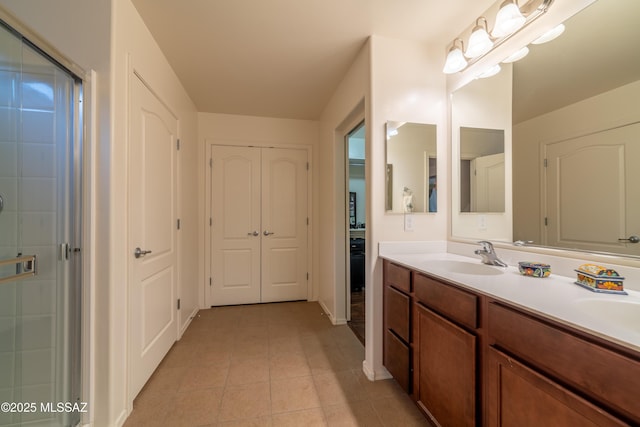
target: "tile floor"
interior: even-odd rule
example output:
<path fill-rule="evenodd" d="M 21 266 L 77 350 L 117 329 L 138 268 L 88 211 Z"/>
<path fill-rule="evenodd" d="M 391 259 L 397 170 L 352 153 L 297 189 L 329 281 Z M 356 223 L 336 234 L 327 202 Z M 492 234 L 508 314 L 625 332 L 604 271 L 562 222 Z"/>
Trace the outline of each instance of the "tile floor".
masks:
<path fill-rule="evenodd" d="M 134 409 L 124 426 L 219 426 L 425 426 L 429 425 L 412 402 L 392 380 L 369 382 L 362 372 L 363 346 L 347 326 L 332 326 L 319 305 L 313 302 L 284 303 L 223 307 L 200 311 L 180 341 L 174 345 L 134 402 Z"/>

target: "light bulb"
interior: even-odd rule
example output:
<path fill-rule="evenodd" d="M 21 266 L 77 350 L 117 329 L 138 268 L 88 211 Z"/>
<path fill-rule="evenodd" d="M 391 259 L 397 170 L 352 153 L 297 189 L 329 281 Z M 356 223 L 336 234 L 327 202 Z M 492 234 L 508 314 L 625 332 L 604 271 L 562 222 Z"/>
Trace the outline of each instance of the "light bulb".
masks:
<path fill-rule="evenodd" d="M 527 19 L 522 14 L 518 6 L 511 0 L 507 0 L 502 5 L 496 17 L 496 22 L 491 34 L 494 38 L 498 38 L 506 36 L 513 33 L 524 25 Z"/>
<path fill-rule="evenodd" d="M 467 62 L 463 54 L 462 50 L 458 47 L 454 45 L 450 50 L 447 56 L 445 64 L 443 71 L 446 74 L 450 74 L 455 73 L 463 69 L 467 66 Z"/>
<path fill-rule="evenodd" d="M 468 46 L 466 52 L 463 54 L 468 58 L 476 58 L 490 51 L 493 46 L 493 42 L 484 27 L 476 26 L 471 35 L 468 41 Z"/>

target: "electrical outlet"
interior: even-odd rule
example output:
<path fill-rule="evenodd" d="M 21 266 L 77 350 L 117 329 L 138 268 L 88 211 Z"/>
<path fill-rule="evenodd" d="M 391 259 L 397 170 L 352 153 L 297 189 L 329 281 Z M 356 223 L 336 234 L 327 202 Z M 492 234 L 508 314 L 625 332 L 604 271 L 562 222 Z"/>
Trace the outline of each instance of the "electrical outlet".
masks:
<path fill-rule="evenodd" d="M 411 214 L 405 214 L 404 217 L 404 231 L 407 232 L 411 232 L 414 230 L 413 225 L 413 215 Z"/>
<path fill-rule="evenodd" d="M 486 216 L 484 215 L 479 215 L 477 220 L 478 222 L 478 229 L 481 230 L 485 230 L 487 229 Z"/>

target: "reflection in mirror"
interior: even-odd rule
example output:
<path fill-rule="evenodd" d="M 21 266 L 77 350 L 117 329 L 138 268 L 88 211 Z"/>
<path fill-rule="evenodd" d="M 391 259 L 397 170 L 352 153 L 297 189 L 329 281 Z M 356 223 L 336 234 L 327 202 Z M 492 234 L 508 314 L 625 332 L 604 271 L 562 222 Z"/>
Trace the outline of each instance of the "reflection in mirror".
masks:
<path fill-rule="evenodd" d="M 460 127 L 460 212 L 505 212 L 505 167 L 504 144 L 504 130 L 464 127 Z"/>
<path fill-rule="evenodd" d="M 546 44 L 528 46 L 530 51 L 526 57 L 512 64 L 513 94 L 510 113 L 511 135 L 507 134 L 505 151 L 512 154 L 512 170 L 507 170 L 507 177 L 512 180 L 513 214 L 513 240 L 532 241 L 536 245 L 640 256 L 640 243 L 633 236 L 640 236 L 640 146 L 640 38 L 640 0 L 598 0 L 565 21 L 566 29 L 560 37 Z M 489 99 L 477 97 L 475 110 L 481 112 Z M 472 84 L 490 84 L 488 80 L 475 80 Z M 476 237 L 459 232 L 453 235 L 461 237 Z M 475 122 L 473 126 L 488 127 L 493 126 Z M 455 96 L 451 108 L 456 109 Z"/>
<path fill-rule="evenodd" d="M 396 213 L 402 213 L 437 212 L 437 207 L 436 125 L 390 121 L 386 125 L 386 210 Z"/>

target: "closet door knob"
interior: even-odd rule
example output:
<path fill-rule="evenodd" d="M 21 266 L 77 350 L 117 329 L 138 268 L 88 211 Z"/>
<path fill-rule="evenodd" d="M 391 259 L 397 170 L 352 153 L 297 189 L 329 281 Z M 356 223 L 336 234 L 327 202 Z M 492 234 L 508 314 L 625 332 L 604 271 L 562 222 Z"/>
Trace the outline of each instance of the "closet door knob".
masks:
<path fill-rule="evenodd" d="M 247 235 L 252 236 L 258 236 L 259 234 L 259 232 L 258 231 L 255 231 L 247 233 Z"/>
<path fill-rule="evenodd" d="M 274 233 L 275 232 L 271 232 L 267 230 L 266 229 L 263 233 L 265 237 L 266 236 L 273 235 Z"/>

